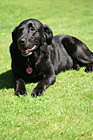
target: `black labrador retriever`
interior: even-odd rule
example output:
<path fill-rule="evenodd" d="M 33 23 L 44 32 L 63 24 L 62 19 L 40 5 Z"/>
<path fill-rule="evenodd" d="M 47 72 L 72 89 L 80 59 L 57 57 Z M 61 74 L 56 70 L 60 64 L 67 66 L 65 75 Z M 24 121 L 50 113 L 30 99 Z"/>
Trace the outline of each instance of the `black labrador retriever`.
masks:
<path fill-rule="evenodd" d="M 68 70 L 73 68 L 74 69 L 79 70 L 80 67 L 84 66 L 86 67 L 85 71 L 88 72 L 93 72 L 93 53 L 88 49 L 86 45 L 76 38 L 68 35 L 61 35 L 53 36 L 52 30 L 46 25 L 43 24 L 39 21 L 35 19 L 29 19 L 22 22 L 16 27 L 12 33 L 12 37 L 13 41 L 10 47 L 10 51 L 12 60 L 12 69 L 16 87 L 15 88 L 15 93 L 17 96 L 22 95 L 27 95 L 26 87 L 25 86 L 25 82 L 38 82 L 37 86 L 34 89 L 31 95 L 35 97 L 43 95 L 43 92 L 51 85 L 56 81 L 56 74 L 60 73 L 62 71 Z"/>

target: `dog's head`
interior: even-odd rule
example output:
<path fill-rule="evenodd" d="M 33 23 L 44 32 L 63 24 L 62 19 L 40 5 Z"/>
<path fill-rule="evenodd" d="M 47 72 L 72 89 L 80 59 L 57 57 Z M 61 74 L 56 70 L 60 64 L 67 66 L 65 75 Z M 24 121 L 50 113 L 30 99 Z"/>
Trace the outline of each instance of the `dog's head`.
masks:
<path fill-rule="evenodd" d="M 12 33 L 12 35 L 13 43 L 16 44 L 16 45 L 20 51 L 21 51 L 23 56 L 27 56 L 30 55 L 38 48 L 46 42 L 48 46 L 49 44 L 50 46 L 52 39 L 53 35 L 52 31 L 47 25 L 43 25 L 42 23 L 37 20 L 33 19 L 29 19 L 27 20 L 26 20 L 21 23 L 16 27 Z"/>

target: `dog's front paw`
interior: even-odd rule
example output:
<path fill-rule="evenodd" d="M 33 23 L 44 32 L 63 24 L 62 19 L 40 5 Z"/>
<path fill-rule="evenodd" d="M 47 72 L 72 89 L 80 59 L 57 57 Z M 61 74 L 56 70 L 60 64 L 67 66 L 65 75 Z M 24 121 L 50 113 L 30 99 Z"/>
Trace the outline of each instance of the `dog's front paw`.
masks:
<path fill-rule="evenodd" d="M 17 96 L 22 95 L 22 96 L 26 96 L 27 94 L 27 92 L 25 86 L 25 81 L 23 79 L 20 79 L 16 80 L 15 95 Z"/>
<path fill-rule="evenodd" d="M 34 89 L 31 95 L 31 96 L 35 97 L 39 96 L 43 96 L 43 90 L 41 89 Z"/>
<path fill-rule="evenodd" d="M 86 67 L 85 72 L 93 72 L 93 63 L 91 63 Z"/>
<path fill-rule="evenodd" d="M 15 91 L 15 95 L 17 96 L 22 95 L 23 96 L 27 96 L 27 91 L 24 89 L 19 89 Z"/>

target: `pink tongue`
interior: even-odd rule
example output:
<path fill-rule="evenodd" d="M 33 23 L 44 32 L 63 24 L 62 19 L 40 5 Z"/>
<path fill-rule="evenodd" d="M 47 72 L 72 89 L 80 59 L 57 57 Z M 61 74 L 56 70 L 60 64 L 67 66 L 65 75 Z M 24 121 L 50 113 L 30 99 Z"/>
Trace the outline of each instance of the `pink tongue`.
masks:
<path fill-rule="evenodd" d="M 31 68 L 26 68 L 26 72 L 29 74 L 33 73 L 32 72 L 32 68 L 30 67 Z"/>
<path fill-rule="evenodd" d="M 27 53 L 35 49 L 36 47 L 36 45 L 34 45 L 33 48 L 25 50 L 21 49 L 21 52 L 26 52 Z"/>

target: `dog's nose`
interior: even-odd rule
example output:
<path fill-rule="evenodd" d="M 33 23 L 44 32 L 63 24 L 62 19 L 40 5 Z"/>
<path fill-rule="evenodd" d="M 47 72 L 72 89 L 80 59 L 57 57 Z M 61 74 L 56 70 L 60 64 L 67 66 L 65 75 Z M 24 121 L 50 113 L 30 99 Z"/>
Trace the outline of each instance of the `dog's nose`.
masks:
<path fill-rule="evenodd" d="M 27 42 L 26 41 L 24 38 L 21 38 L 19 41 L 20 44 L 23 45 Z"/>

